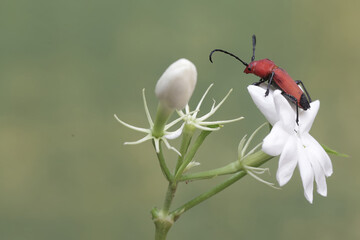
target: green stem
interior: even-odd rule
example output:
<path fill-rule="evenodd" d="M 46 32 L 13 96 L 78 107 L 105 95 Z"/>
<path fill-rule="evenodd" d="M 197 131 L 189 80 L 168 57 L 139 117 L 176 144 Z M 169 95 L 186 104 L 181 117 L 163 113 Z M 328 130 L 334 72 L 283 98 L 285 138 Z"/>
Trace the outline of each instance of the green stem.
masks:
<path fill-rule="evenodd" d="M 200 180 L 207 179 L 222 175 L 232 174 L 238 172 L 241 168 L 239 161 L 235 161 L 223 167 L 206 171 L 189 174 L 184 175 L 178 179 L 180 180 L 178 181 L 185 181 Z"/>
<path fill-rule="evenodd" d="M 242 171 L 240 171 L 230 178 L 224 182 L 220 184 L 208 191 L 202 194 L 197 197 L 186 203 L 182 206 L 173 211 L 172 213 L 177 216 L 177 218 L 182 214 L 191 208 L 199 204 L 204 201 L 223 190 L 237 181 L 246 175 L 246 172 Z"/>
<path fill-rule="evenodd" d="M 166 214 L 168 213 L 171 206 L 171 204 L 175 195 L 175 194 L 177 187 L 177 183 L 173 183 L 169 182 L 169 183 L 165 199 L 163 207 L 162 211 L 163 210 Z"/>
<path fill-rule="evenodd" d="M 198 137 L 197 138 L 194 144 L 190 150 L 185 157 L 185 158 L 182 163 L 175 175 L 174 180 L 175 181 L 177 181 L 182 175 L 186 167 L 191 161 L 195 155 L 198 149 L 201 145 L 205 139 L 211 132 L 212 131 L 202 131 Z"/>
<path fill-rule="evenodd" d="M 166 164 L 163 154 L 161 145 L 161 141 L 159 144 L 159 153 L 157 153 L 157 155 L 161 169 L 164 175 L 169 182 L 172 182 L 173 180 L 173 176 L 170 172 Z M 154 149 L 155 147 L 155 142 L 153 141 Z"/>
<path fill-rule="evenodd" d="M 172 215 L 166 214 L 161 210 L 154 208 L 151 212 L 152 216 L 155 226 L 156 230 L 155 231 L 155 240 L 165 240 L 168 232 L 174 223 L 174 216 Z"/>
<path fill-rule="evenodd" d="M 183 159 L 187 151 L 194 133 L 196 129 L 193 125 L 187 124 L 184 127 L 182 134 L 183 135 L 181 144 L 180 151 L 181 156 L 178 157 L 177 164 L 175 170 L 175 172 L 176 174 L 183 162 Z"/>
<path fill-rule="evenodd" d="M 175 210 L 170 213 L 175 216 L 175 220 L 177 220 L 181 214 L 182 214 L 193 207 L 199 204 L 225 189 L 243 177 L 247 174 L 245 171 L 240 171 L 231 177 L 227 180 L 206 192 L 191 200 Z M 266 154 L 261 151 L 259 151 L 255 153 L 250 155 L 243 160 L 242 164 L 254 167 L 257 167 L 268 161 L 274 157 Z"/>

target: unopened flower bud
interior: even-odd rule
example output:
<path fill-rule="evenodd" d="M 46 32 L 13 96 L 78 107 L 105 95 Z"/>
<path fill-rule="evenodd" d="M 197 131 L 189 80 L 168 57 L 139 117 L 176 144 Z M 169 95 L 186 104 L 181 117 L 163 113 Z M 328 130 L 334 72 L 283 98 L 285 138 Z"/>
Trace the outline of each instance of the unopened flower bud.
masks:
<path fill-rule="evenodd" d="M 175 109 L 179 110 L 184 108 L 187 104 L 194 90 L 196 84 L 197 78 L 197 73 L 195 65 L 187 59 L 182 58 L 171 64 L 162 75 L 156 84 L 155 93 L 157 97 L 164 106 L 171 109 Z"/>

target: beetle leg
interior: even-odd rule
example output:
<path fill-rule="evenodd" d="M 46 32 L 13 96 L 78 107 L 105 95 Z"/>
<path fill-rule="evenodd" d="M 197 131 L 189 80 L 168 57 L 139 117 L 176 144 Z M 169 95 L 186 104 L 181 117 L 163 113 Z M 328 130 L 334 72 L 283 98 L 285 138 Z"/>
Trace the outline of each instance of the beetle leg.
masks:
<path fill-rule="evenodd" d="M 312 102 L 311 98 L 302 81 L 301 80 L 297 80 L 295 81 L 297 85 L 301 84 L 302 88 L 303 88 L 310 103 Z"/>
<path fill-rule="evenodd" d="M 286 97 L 291 101 L 295 103 L 296 107 L 296 123 L 299 127 L 299 119 L 298 100 L 293 96 L 287 93 L 283 92 L 282 91 L 282 95 L 284 95 Z"/>
<path fill-rule="evenodd" d="M 265 97 L 268 96 L 270 87 L 273 79 L 273 77 L 275 73 L 276 72 L 272 72 L 268 80 L 268 82 L 267 89 L 265 93 Z"/>
<path fill-rule="evenodd" d="M 258 86 L 262 83 L 268 80 L 262 78 L 257 82 L 253 83 L 252 85 Z"/>

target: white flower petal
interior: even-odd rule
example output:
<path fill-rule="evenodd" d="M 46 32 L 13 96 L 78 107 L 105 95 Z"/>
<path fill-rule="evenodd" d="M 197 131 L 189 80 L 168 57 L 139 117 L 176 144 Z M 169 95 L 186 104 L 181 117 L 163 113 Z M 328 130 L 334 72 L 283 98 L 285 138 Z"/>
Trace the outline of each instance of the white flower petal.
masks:
<path fill-rule="evenodd" d="M 243 117 L 239 117 L 239 118 L 227 120 L 211 121 L 204 121 L 200 123 L 203 125 L 214 125 L 216 124 L 221 125 L 223 124 L 235 122 L 241 120 L 245 118 Z"/>
<path fill-rule="evenodd" d="M 266 97 L 265 98 L 265 93 L 264 89 L 258 86 L 251 85 L 247 87 L 249 93 L 253 100 L 255 104 L 265 117 L 270 123 L 272 125 L 274 125 L 279 119 L 276 110 L 273 97 L 271 93 Z"/>
<path fill-rule="evenodd" d="M 309 132 L 311 128 L 319 109 L 320 105 L 320 101 L 319 100 L 313 101 L 315 102 L 310 103 L 311 108 L 305 111 L 299 109 L 300 113 L 299 120 L 300 128 L 300 133 Z"/>
<path fill-rule="evenodd" d="M 212 128 L 204 126 L 201 125 L 197 123 L 193 123 L 193 127 L 194 126 L 199 129 L 205 131 L 216 131 L 220 129 L 220 127 Z"/>
<path fill-rule="evenodd" d="M 309 150 L 314 157 L 315 155 L 317 160 L 318 158 L 318 161 L 324 172 L 326 177 L 328 177 L 332 175 L 333 171 L 332 163 L 330 158 L 328 155 L 319 143 L 309 134 L 303 134 L 302 136 L 302 140 L 304 144 Z"/>
<path fill-rule="evenodd" d="M 173 132 L 166 132 L 165 136 L 163 136 L 167 139 L 171 139 L 170 140 L 178 138 L 182 133 L 182 131 L 185 125 L 185 123 L 183 123 L 180 128 Z"/>
<path fill-rule="evenodd" d="M 273 127 L 270 133 L 264 138 L 262 147 L 262 151 L 269 155 L 273 156 L 277 156 L 281 154 L 287 141 L 290 136 L 286 131 L 284 131 L 283 127 L 281 122 L 277 122 Z"/>
<path fill-rule="evenodd" d="M 313 191 L 314 173 L 313 169 L 306 153 L 300 141 L 297 141 L 299 157 L 298 165 L 299 167 L 300 174 L 302 181 L 304 189 L 304 194 L 307 200 L 311 203 L 313 202 Z"/>
<path fill-rule="evenodd" d="M 195 119 L 197 115 L 197 113 L 200 109 L 202 103 L 207 94 L 213 85 L 212 83 L 205 92 L 199 102 L 195 110 L 196 111 L 193 116 Z M 189 107 L 187 104 L 186 108 L 187 106 L 187 110 L 189 113 Z"/>
<path fill-rule="evenodd" d="M 314 174 L 315 176 L 315 180 L 317 184 L 317 192 L 323 196 L 327 196 L 327 188 L 325 174 L 323 167 L 321 165 L 322 154 L 318 150 L 313 144 L 312 140 L 313 138 L 307 133 L 305 133 L 301 138 L 303 149 L 307 156 L 313 169 Z"/>
<path fill-rule="evenodd" d="M 145 93 L 145 87 L 142 91 L 143 101 L 144 106 L 147 119 L 148 119 L 148 122 L 150 126 L 151 129 L 153 126 L 154 125 L 150 114 L 149 111 L 147 104 Z"/>
<path fill-rule="evenodd" d="M 295 168 L 298 162 L 298 156 L 297 141 L 296 137 L 292 136 L 290 137 L 289 137 L 283 150 L 280 156 L 279 163 L 279 165 L 276 177 L 279 184 L 281 186 L 285 185 L 291 178 L 293 174 Z"/>
<path fill-rule="evenodd" d="M 132 142 L 125 142 L 124 145 L 134 145 L 142 143 L 153 138 L 152 137 L 151 135 L 146 135 L 146 136 L 139 140 Z"/>
<path fill-rule="evenodd" d="M 311 160 L 311 164 L 313 168 L 315 177 L 315 179 L 317 186 L 317 191 L 320 195 L 325 196 L 327 196 L 327 187 L 325 174 L 319 162 L 315 160 L 316 161 L 312 161 L 311 158 L 311 152 L 307 152 L 307 154 L 310 160 Z"/>
<path fill-rule="evenodd" d="M 153 139 L 155 147 L 156 153 L 159 153 L 160 151 L 160 139 L 154 138 Z"/>
<path fill-rule="evenodd" d="M 200 165 L 200 163 L 199 162 L 191 161 L 185 168 L 183 172 L 185 173 L 186 172 L 192 168 Z"/>
<path fill-rule="evenodd" d="M 127 127 L 136 131 L 142 132 L 144 133 L 148 133 L 151 131 L 148 129 L 142 128 L 133 126 L 133 125 L 128 124 L 125 122 L 124 122 L 118 118 L 116 114 L 114 114 L 115 119 L 120 123 L 126 127 Z"/>
<path fill-rule="evenodd" d="M 175 152 L 180 156 L 181 156 L 181 153 L 175 148 L 170 145 L 166 138 L 164 138 L 162 139 L 165 145 L 169 150 L 173 150 Z"/>
<path fill-rule="evenodd" d="M 282 95 L 280 90 L 275 90 L 274 93 L 274 101 L 276 110 L 280 120 L 283 124 L 284 130 L 285 128 L 288 132 L 292 132 L 294 129 L 296 121 L 296 112 L 291 106 L 288 100 Z"/>
<path fill-rule="evenodd" d="M 212 113 L 210 116 L 213 114 L 219 109 L 229 96 L 233 90 L 234 89 L 230 89 L 228 93 L 226 95 L 219 103 L 217 106 L 215 106 L 215 99 L 214 101 L 214 105 L 212 105 L 216 107 L 213 107 L 212 106 L 212 110 L 209 112 L 213 112 Z M 205 120 L 204 118 L 203 120 Z"/>

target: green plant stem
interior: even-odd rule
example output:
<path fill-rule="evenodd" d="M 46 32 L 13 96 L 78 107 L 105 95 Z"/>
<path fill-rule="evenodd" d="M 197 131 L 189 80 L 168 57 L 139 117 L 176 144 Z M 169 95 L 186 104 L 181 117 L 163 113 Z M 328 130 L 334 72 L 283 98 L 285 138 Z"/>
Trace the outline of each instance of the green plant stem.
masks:
<path fill-rule="evenodd" d="M 241 171 L 235 174 L 227 180 L 206 192 L 191 200 L 186 203 L 170 213 L 176 217 L 173 219 L 177 220 L 181 214 L 182 214 L 193 207 L 199 204 L 225 189 L 231 185 L 236 182 L 247 174 L 246 171 Z M 257 167 L 263 164 L 273 158 L 273 156 L 270 156 L 261 151 L 259 151 L 255 153 L 250 155 L 243 160 L 242 164 L 249 166 L 256 167 Z"/>
<path fill-rule="evenodd" d="M 185 124 L 182 134 L 182 141 L 180 149 L 180 154 L 182 155 L 178 157 L 177 164 L 175 169 L 175 173 L 178 171 L 183 162 L 183 159 L 187 151 L 194 133 L 196 129 L 193 125 L 187 124 Z"/>
<path fill-rule="evenodd" d="M 155 226 L 156 229 L 155 234 L 155 240 L 165 240 L 168 232 L 174 223 L 174 217 L 173 215 L 165 214 L 163 211 L 156 208 L 153 208 L 151 212 L 152 216 Z"/>
<path fill-rule="evenodd" d="M 161 141 L 159 144 L 159 153 L 158 151 L 157 155 L 161 169 L 164 175 L 169 182 L 172 182 L 173 180 L 173 176 L 170 172 L 167 166 L 164 158 L 162 149 L 161 145 Z M 153 141 L 154 149 L 155 147 L 155 142 Z"/>
<path fill-rule="evenodd" d="M 162 210 L 167 214 L 168 213 L 175 194 L 177 188 L 177 184 L 175 183 L 169 183 L 167 191 L 165 198 L 164 203 Z"/>
<path fill-rule="evenodd" d="M 195 155 L 198 149 L 201 145 L 205 139 L 211 132 L 212 131 L 202 131 L 195 141 L 192 147 L 186 155 L 181 165 L 175 175 L 174 180 L 175 181 L 176 181 L 180 178 L 184 171 L 186 167 L 191 161 Z"/>
<path fill-rule="evenodd" d="M 189 174 L 184 175 L 179 178 L 179 181 L 185 181 L 200 180 L 207 179 L 222 175 L 232 174 L 238 172 L 241 168 L 240 162 L 239 161 L 235 161 L 223 167 L 206 171 Z"/>
<path fill-rule="evenodd" d="M 163 208 L 159 210 L 154 208 L 152 211 L 153 220 L 156 228 L 155 235 L 155 240 L 165 240 L 168 232 L 174 222 L 174 214 L 169 213 L 169 211 L 177 189 L 178 183 L 177 179 L 171 175 L 166 165 L 162 152 L 161 147 L 158 156 L 158 157 L 161 168 L 169 183 L 164 202 Z M 192 126 L 184 127 L 185 132 L 184 133 L 180 151 L 182 155 L 178 158 L 178 162 L 175 171 L 178 176 L 181 176 L 185 168 L 190 162 L 201 145 L 205 139 L 211 132 L 209 131 L 204 131 L 200 133 L 194 144 L 194 145 L 186 156 L 184 161 L 184 156 L 187 151 L 193 135 L 195 130 Z"/>
<path fill-rule="evenodd" d="M 169 183 L 164 203 L 163 208 L 162 210 L 166 213 L 168 213 L 176 191 L 177 189 L 178 182 L 174 181 L 174 178 L 170 173 L 167 169 L 162 153 L 159 159 L 159 161 L 164 163 L 165 167 L 163 172 L 165 171 L 164 175 L 168 176 L 168 174 L 170 174 L 167 178 L 167 179 Z M 175 173 L 181 165 L 183 161 L 183 158 L 187 151 L 193 135 L 195 130 L 196 130 L 193 126 L 189 125 L 185 125 L 184 128 L 183 132 L 183 136 L 180 150 L 181 156 L 178 157 L 177 165 L 175 169 Z"/>

